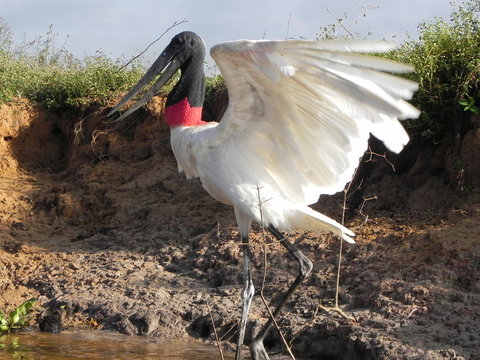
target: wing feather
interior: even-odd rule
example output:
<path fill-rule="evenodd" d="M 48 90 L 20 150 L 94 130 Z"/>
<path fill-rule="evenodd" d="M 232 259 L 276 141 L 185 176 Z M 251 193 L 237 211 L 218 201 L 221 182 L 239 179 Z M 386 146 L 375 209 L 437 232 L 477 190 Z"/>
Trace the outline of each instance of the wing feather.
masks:
<path fill-rule="evenodd" d="M 404 100 L 409 99 L 417 88 L 416 83 L 383 72 L 394 72 L 398 73 L 412 71 L 411 67 L 384 59 L 364 55 L 357 52 L 384 52 L 392 49 L 392 45 L 385 42 L 357 41 L 309 41 L 305 40 L 263 41 L 242 40 L 215 45 L 210 52 L 222 72 L 229 94 L 229 106 L 221 122 L 214 130 L 210 146 L 216 146 L 234 141 L 237 150 L 242 152 L 242 158 L 260 164 L 264 164 L 270 178 L 286 198 L 297 204 L 307 205 L 316 202 L 321 194 L 331 194 L 341 190 L 351 178 L 367 146 L 368 137 L 373 134 L 385 143 L 390 150 L 399 152 L 408 141 L 408 135 L 398 120 L 417 117 L 420 112 Z"/>

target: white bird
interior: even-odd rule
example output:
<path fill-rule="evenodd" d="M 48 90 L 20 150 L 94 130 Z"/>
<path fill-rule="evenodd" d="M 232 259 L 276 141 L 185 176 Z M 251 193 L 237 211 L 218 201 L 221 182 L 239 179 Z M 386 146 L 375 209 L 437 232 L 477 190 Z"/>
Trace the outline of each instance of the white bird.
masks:
<path fill-rule="evenodd" d="M 412 71 L 411 67 L 384 59 L 360 54 L 390 51 L 394 45 L 381 41 L 311 41 L 307 40 L 259 41 L 240 40 L 218 44 L 211 49 L 211 54 L 221 71 L 228 90 L 229 100 L 228 107 L 220 122 L 203 122 L 201 117 L 204 94 L 204 70 L 205 47 L 201 38 L 193 32 L 183 32 L 176 35 L 145 75 L 111 112 L 110 117 L 160 73 L 160 77 L 144 96 L 117 120 L 124 118 L 143 105 L 181 68 L 181 77 L 167 97 L 165 119 L 171 130 L 171 146 L 180 170 L 189 178 L 198 177 L 206 191 L 217 200 L 233 206 L 242 240 L 244 281 L 242 315 L 239 327 L 236 358 L 240 359 L 249 309 L 255 291 L 251 276 L 248 236 L 252 221 L 263 224 L 299 263 L 299 274 L 274 311 L 276 316 L 289 297 L 312 269 L 312 262 L 279 232 L 295 229 L 331 232 L 352 243 L 353 232 L 332 219 L 311 209 L 308 205 L 318 202 L 320 194 L 333 194 L 343 189 L 352 176 L 366 147 L 370 134 L 383 141 L 388 149 L 398 153 L 410 139 L 398 120 L 418 117 L 419 111 L 403 99 L 410 99 L 417 86 L 414 82 L 385 73 L 400 73 Z M 270 318 L 250 344 L 252 359 L 269 359 L 262 342 L 273 323 Z"/>

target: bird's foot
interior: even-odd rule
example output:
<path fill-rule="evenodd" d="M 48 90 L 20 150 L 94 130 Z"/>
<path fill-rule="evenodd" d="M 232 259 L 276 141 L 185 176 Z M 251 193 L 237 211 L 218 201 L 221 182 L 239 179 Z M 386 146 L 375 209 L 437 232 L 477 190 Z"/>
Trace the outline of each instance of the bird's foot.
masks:
<path fill-rule="evenodd" d="M 318 309 L 326 311 L 327 313 L 334 312 L 341 316 L 347 320 L 351 321 L 356 323 L 357 322 L 355 318 L 352 316 L 347 314 L 341 309 L 337 306 L 329 307 L 321 305 L 319 305 Z"/>
<path fill-rule="evenodd" d="M 269 360 L 269 357 L 264 347 L 263 342 L 264 341 L 257 340 L 253 340 L 250 345 L 250 349 L 251 355 L 252 360 Z"/>

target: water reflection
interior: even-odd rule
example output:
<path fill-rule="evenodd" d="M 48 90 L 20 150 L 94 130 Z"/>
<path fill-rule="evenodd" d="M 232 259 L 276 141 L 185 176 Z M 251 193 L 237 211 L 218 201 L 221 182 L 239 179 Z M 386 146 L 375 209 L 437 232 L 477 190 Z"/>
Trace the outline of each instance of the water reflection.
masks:
<path fill-rule="evenodd" d="M 163 359 L 168 360 L 216 360 L 220 358 L 216 348 L 191 339 L 187 340 L 166 341 L 156 338 L 130 336 L 104 331 L 66 331 L 59 334 L 53 334 L 34 332 L 0 335 L 0 359 L 29 360 L 72 360 L 76 359 L 109 360 Z M 226 354 L 225 359 L 233 359 L 232 354 Z"/>

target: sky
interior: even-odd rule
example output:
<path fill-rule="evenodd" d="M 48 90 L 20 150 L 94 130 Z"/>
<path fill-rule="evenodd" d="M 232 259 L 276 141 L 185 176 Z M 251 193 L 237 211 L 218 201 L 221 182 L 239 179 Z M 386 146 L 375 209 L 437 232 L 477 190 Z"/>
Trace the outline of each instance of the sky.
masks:
<path fill-rule="evenodd" d="M 93 55 L 98 49 L 113 58 L 130 58 L 143 50 L 175 22 L 187 21 L 171 30 L 147 52 L 146 59 L 155 59 L 176 33 L 186 30 L 194 31 L 202 37 L 209 48 L 219 42 L 240 39 L 254 39 L 315 38 L 322 27 L 335 23 L 337 18 L 344 18 L 344 26 L 351 32 L 374 39 L 384 39 L 401 42 L 407 32 L 415 36 L 418 24 L 425 20 L 433 20 L 436 16 L 448 19 L 452 8 L 449 0 L 373 0 L 369 1 L 353 0 L 211 0 L 80 0 L 0 0 L 0 14 L 14 35 L 15 43 L 27 42 L 46 34 L 52 25 L 58 47 L 63 45 L 78 58 Z M 466 0 L 455 0 L 459 4 Z"/>

